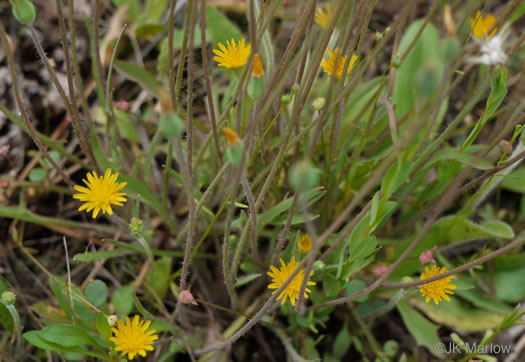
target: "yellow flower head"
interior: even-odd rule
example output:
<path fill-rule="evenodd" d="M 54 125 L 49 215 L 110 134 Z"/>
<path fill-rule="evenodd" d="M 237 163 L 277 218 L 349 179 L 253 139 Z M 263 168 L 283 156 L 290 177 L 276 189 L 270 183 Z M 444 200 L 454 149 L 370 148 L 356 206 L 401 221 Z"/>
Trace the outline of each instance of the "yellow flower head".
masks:
<path fill-rule="evenodd" d="M 252 71 L 252 76 L 256 77 L 257 78 L 261 78 L 264 74 L 264 68 L 259 54 L 257 53 L 254 54 L 254 55 Z"/>
<path fill-rule="evenodd" d="M 227 48 L 221 43 L 217 44 L 221 50 L 213 49 L 213 51 L 216 55 L 213 59 L 218 62 L 219 66 L 232 69 L 242 68 L 247 62 L 251 49 L 251 45 L 245 45 L 245 41 L 243 38 L 237 45 L 232 37 L 231 41 L 227 41 Z"/>
<path fill-rule="evenodd" d="M 110 341 L 114 342 L 116 346 L 115 350 L 123 353 L 123 355 L 128 354 L 128 358 L 132 360 L 138 354 L 145 358 L 147 351 L 153 351 L 155 347 L 151 346 L 158 337 L 159 336 L 153 334 L 157 331 L 153 330 L 147 331 L 152 321 L 141 321 L 139 316 L 135 315 L 131 323 L 128 317 L 126 317 L 126 324 L 119 320 L 117 322 L 117 328 L 111 328 L 115 335 L 116 336 L 110 338 Z"/>
<path fill-rule="evenodd" d="M 235 130 L 229 127 L 224 127 L 223 130 L 223 132 L 226 137 L 228 144 L 232 146 L 238 145 L 240 141 L 237 133 Z"/>
<path fill-rule="evenodd" d="M 330 4 L 326 4 L 326 13 L 323 8 L 318 8 L 316 9 L 315 18 L 315 22 L 325 29 L 327 29 L 332 21 L 333 17 L 332 9 Z"/>
<path fill-rule="evenodd" d="M 303 254 L 307 254 L 311 249 L 312 245 L 312 241 L 308 233 L 307 233 L 298 238 L 298 246 L 300 250 Z"/>
<path fill-rule="evenodd" d="M 477 11 L 474 18 L 469 18 L 469 20 L 472 30 L 474 36 L 479 39 L 486 37 L 489 39 L 494 35 L 497 29 L 494 29 L 489 35 L 488 33 L 495 23 L 496 19 L 494 15 L 490 14 L 489 13 L 486 17 L 482 17 L 480 11 Z"/>
<path fill-rule="evenodd" d="M 456 289 L 456 286 L 450 283 L 454 276 L 452 275 L 447 277 L 419 286 L 421 294 L 426 297 L 426 303 L 429 303 L 430 299 L 432 298 L 437 306 L 442 299 L 447 301 L 451 301 L 447 294 L 453 294 L 452 289 Z M 425 267 L 425 272 L 421 274 L 420 278 L 421 280 L 433 277 L 442 274 L 446 272 L 446 267 L 438 268 L 437 265 L 433 265 L 433 268 L 430 270 L 428 266 Z"/>
<path fill-rule="evenodd" d="M 299 263 L 295 261 L 295 257 L 292 256 L 290 263 L 286 264 L 282 258 L 280 260 L 281 266 L 280 270 L 273 266 L 270 266 L 271 272 L 266 273 L 272 278 L 272 283 L 267 287 L 270 289 L 277 289 L 281 287 L 288 278 L 295 270 L 299 264 Z M 302 268 L 290 283 L 282 292 L 277 299 L 282 298 L 281 305 L 283 305 L 286 301 L 288 297 L 293 306 L 295 306 L 296 299 L 298 298 L 299 292 L 304 275 L 304 271 Z M 308 294 L 312 291 L 306 287 L 304 297 L 308 298 L 307 292 Z M 309 280 L 307 283 L 308 286 L 317 284 Z M 276 292 L 275 290 L 272 294 Z"/>
<path fill-rule="evenodd" d="M 95 171 L 87 174 L 87 179 L 83 180 L 87 187 L 79 186 L 78 185 L 73 188 L 81 193 L 74 194 L 74 198 L 85 203 L 77 209 L 81 211 L 85 210 L 89 213 L 93 209 L 93 218 L 96 218 L 99 212 L 105 213 L 107 212 L 111 216 L 113 212 L 110 204 L 121 206 L 123 202 L 126 202 L 125 193 L 118 192 L 128 184 L 126 182 L 120 183 L 116 183 L 119 173 L 111 174 L 111 169 L 107 169 L 104 176 L 97 176 Z"/>
<path fill-rule="evenodd" d="M 336 48 L 335 52 L 328 48 L 329 59 L 324 59 L 320 62 L 324 72 L 333 77 L 334 75 L 338 80 L 341 78 L 345 64 L 347 60 L 347 56 L 341 57 L 341 48 Z M 348 66 L 347 74 L 349 74 L 358 58 L 356 55 L 352 55 L 350 62 Z M 335 72 L 334 70 L 337 62 L 337 69 Z"/>

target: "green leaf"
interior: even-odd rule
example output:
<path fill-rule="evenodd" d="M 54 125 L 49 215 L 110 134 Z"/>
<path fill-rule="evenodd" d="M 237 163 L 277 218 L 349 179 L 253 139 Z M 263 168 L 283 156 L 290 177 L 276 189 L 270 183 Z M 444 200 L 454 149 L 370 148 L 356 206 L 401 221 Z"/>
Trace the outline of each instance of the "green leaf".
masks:
<path fill-rule="evenodd" d="M 441 343 L 437 331 L 439 327 L 425 318 L 418 312 L 403 301 L 397 303 L 397 308 L 401 315 L 403 322 L 411 334 L 415 339 L 418 345 L 424 345 L 435 357 L 444 358 L 444 353 L 436 349 L 436 346 Z"/>
<path fill-rule="evenodd" d="M 501 183 L 501 187 L 508 190 L 519 193 L 525 194 L 525 182 L 522 181 L 525 179 L 525 167 L 520 167 L 514 170 L 508 175 L 504 177 Z"/>
<path fill-rule="evenodd" d="M 280 215 L 291 208 L 293 197 L 290 197 L 274 206 L 272 208 L 261 215 L 258 215 L 257 219 L 257 223 L 258 231 L 262 229 L 267 225 L 271 223 Z M 305 193 L 303 196 L 307 205 L 311 205 L 318 200 L 323 196 L 325 192 L 322 187 L 317 187 Z"/>
<path fill-rule="evenodd" d="M 112 335 L 112 332 L 106 316 L 101 312 L 100 311 L 97 315 L 96 320 L 96 326 L 97 330 L 104 340 L 109 341 L 109 339 Z"/>
<path fill-rule="evenodd" d="M 446 326 L 458 330 L 463 333 L 471 333 L 482 332 L 497 327 L 504 314 L 486 310 L 466 305 L 460 301 L 456 296 L 450 296 L 451 302 L 443 301 L 436 305 L 432 302 L 428 303 L 421 297 L 410 299 L 409 303 L 415 306 L 425 314 L 429 318 L 437 324 Z"/>
<path fill-rule="evenodd" d="M 78 254 L 74 256 L 73 260 L 77 262 L 93 262 L 99 260 L 108 258 L 125 256 L 130 254 L 131 252 L 127 250 L 117 249 L 112 250 L 97 252 L 89 252 Z"/>
<path fill-rule="evenodd" d="M 112 303 L 116 311 L 118 316 L 122 319 L 130 314 L 132 310 L 133 306 L 134 286 L 132 285 L 126 285 L 128 286 L 123 286 L 119 288 L 113 293 L 112 298 Z"/>
<path fill-rule="evenodd" d="M 514 237 L 514 233 L 509 225 L 501 221 L 495 220 L 487 221 L 483 224 L 479 225 L 467 219 L 454 216 L 448 216 L 440 219 L 434 226 L 439 232 L 439 244 L 443 244 L 489 237 L 494 237 L 507 239 L 511 239 Z"/>
<path fill-rule="evenodd" d="M 443 149 L 445 150 L 438 151 L 434 157 L 429 161 L 425 164 L 425 168 L 434 167 L 435 163 L 446 160 L 451 160 L 458 161 L 462 163 L 481 170 L 488 170 L 494 167 L 493 166 L 492 163 L 486 160 L 470 154 L 454 150 L 455 149 Z"/>
<path fill-rule="evenodd" d="M 135 37 L 140 38 L 140 37 L 144 37 L 149 38 L 166 31 L 166 25 L 162 24 L 155 23 L 149 24 L 141 24 L 135 28 Z"/>
<path fill-rule="evenodd" d="M 130 8 L 129 13 L 133 19 L 137 18 L 139 16 L 141 8 L 140 4 L 140 0 L 113 0 L 114 5 L 118 8 L 127 4 L 129 4 Z"/>
<path fill-rule="evenodd" d="M 87 286 L 84 293 L 89 302 L 91 302 L 95 307 L 99 307 L 103 305 L 106 301 L 108 296 L 108 290 L 106 285 L 103 281 L 99 280 L 94 280 Z"/>
<path fill-rule="evenodd" d="M 248 284 L 254 280 L 260 277 L 263 274 L 257 273 L 253 273 L 251 274 L 245 275 L 238 278 L 235 284 L 235 287 L 239 287 Z"/>
<path fill-rule="evenodd" d="M 23 334 L 26 340 L 35 346 L 44 350 L 52 351 L 80 353 L 85 355 L 94 357 L 100 360 L 107 360 L 107 356 L 103 354 L 96 353 L 89 350 L 78 347 L 65 347 L 58 344 L 47 341 L 40 336 L 40 331 L 30 331 Z"/>
<path fill-rule="evenodd" d="M 393 102 L 396 106 L 395 111 L 397 120 L 403 117 L 407 112 L 413 108 L 424 92 L 422 88 L 426 82 L 420 82 L 416 74 L 424 74 L 425 70 L 430 64 L 434 73 L 440 74 L 444 68 L 444 64 L 439 54 L 440 37 L 438 32 L 434 25 L 427 23 L 424 29 L 399 68 L 397 69 L 393 92 Z M 424 20 L 417 20 L 408 27 L 402 37 L 399 48 L 399 54 L 404 54 L 415 38 L 424 24 Z"/>
<path fill-rule="evenodd" d="M 150 269 L 146 278 L 146 282 L 155 292 L 160 299 L 164 299 L 163 298 L 168 289 L 171 275 L 171 267 L 172 257 L 162 257 L 153 263 L 152 267 Z"/>
<path fill-rule="evenodd" d="M 146 0 L 145 16 L 148 21 L 154 22 L 157 21 L 168 11 L 168 6 L 167 8 L 168 1 L 166 0 Z"/>
<path fill-rule="evenodd" d="M 235 25 L 218 10 L 210 5 L 206 5 L 206 11 L 207 27 L 212 43 L 216 46 L 220 42 L 226 45 L 226 41 L 233 39 L 237 42 L 244 38 L 242 34 L 236 25 Z"/>
<path fill-rule="evenodd" d="M 327 275 L 323 277 L 323 289 L 326 296 L 330 298 L 335 297 L 337 296 L 342 289 L 343 285 L 341 281 L 334 276 L 330 274 L 327 274 Z"/>
<path fill-rule="evenodd" d="M 59 305 L 62 309 L 68 316 L 71 320 L 72 312 L 70 306 L 70 305 L 66 300 L 65 296 L 63 293 L 63 288 L 55 278 L 56 277 L 50 276 L 48 280 L 50 286 L 52 291 L 56 298 Z"/>
<path fill-rule="evenodd" d="M 338 360 L 342 360 L 348 351 L 352 343 L 352 337 L 348 330 L 346 323 L 338 333 L 335 339 L 332 349 L 333 354 Z"/>
<path fill-rule="evenodd" d="M 508 91 L 506 87 L 507 77 L 507 69 L 503 68 L 501 72 L 494 74 L 491 81 L 491 92 L 487 100 L 485 112 L 480 118 L 465 141 L 461 149 L 462 152 L 473 143 L 488 120 L 498 108 L 502 102 Z"/>
<path fill-rule="evenodd" d="M 95 339 L 88 335 L 89 334 L 79 327 L 68 325 L 54 325 L 39 331 L 39 336 L 43 339 L 49 342 L 59 345 L 63 347 L 76 347 L 81 346 L 88 345 L 102 349 L 95 340 Z"/>
<path fill-rule="evenodd" d="M 351 282 L 346 285 L 345 291 L 347 296 L 352 295 L 363 290 L 367 287 L 366 283 L 360 280 L 352 280 Z M 369 295 L 370 294 L 365 294 L 355 299 L 356 302 L 363 302 L 367 300 Z"/>
<path fill-rule="evenodd" d="M 134 64 L 118 60 L 115 60 L 114 65 L 118 72 L 124 77 L 137 83 L 147 90 L 150 91 L 153 95 L 157 95 L 161 85 L 149 72 L 142 68 Z"/>
<path fill-rule="evenodd" d="M 45 170 L 41 168 L 35 168 L 30 172 L 29 177 L 30 181 L 37 182 L 41 181 L 45 179 L 47 173 L 46 170 Z"/>
<path fill-rule="evenodd" d="M 72 349 L 66 348 L 58 344 L 52 343 L 45 340 L 40 337 L 39 331 L 34 330 L 24 333 L 23 336 L 27 341 L 35 346 L 44 350 L 64 352 Z"/>
<path fill-rule="evenodd" d="M 353 261 L 360 259 L 366 258 L 373 253 L 377 245 L 376 237 L 372 235 L 362 239 L 352 240 L 350 244 L 350 259 Z"/>

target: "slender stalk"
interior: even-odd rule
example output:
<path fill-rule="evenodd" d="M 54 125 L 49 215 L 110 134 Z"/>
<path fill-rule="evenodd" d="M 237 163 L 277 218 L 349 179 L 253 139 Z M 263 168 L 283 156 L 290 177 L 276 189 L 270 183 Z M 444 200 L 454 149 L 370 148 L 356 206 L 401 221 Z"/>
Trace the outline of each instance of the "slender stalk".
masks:
<path fill-rule="evenodd" d="M 57 79 L 53 69 L 49 66 L 47 66 L 48 61 L 40 45 L 35 34 L 33 34 L 34 30 L 32 26 L 30 27 L 33 40 L 41 58 L 45 65 L 58 91 L 61 96 L 66 107 L 71 117 L 74 130 L 83 151 L 88 157 L 94 166 L 96 170 L 101 171 L 100 170 L 92 152 L 91 144 L 86 136 L 86 132 L 83 131 L 81 124 L 80 116 L 76 104 L 75 86 L 73 78 L 74 71 L 71 62 L 71 57 L 62 6 L 62 0 L 56 0 L 57 12 L 62 43 L 66 68 L 66 73 L 69 91 L 69 101 L 64 91 L 60 91 L 61 86 Z M 73 24 L 70 24 L 70 28 L 74 28 L 74 18 L 69 19 Z M 72 14 L 73 10 L 70 5 L 70 14 Z M 71 36 L 74 37 L 74 29 Z"/>
<path fill-rule="evenodd" d="M 207 24 L 206 19 L 206 5 L 204 0 L 201 0 L 201 19 L 200 23 L 201 29 L 201 40 L 202 48 L 201 46 L 202 54 L 203 66 L 207 98 L 208 99 L 209 113 L 213 139 L 214 139 L 216 153 L 221 163 L 222 163 L 222 155 L 219 144 L 219 140 L 217 130 L 216 112 L 213 97 L 212 89 L 209 74 L 209 64 L 208 53 L 206 45 L 206 28 Z"/>
<path fill-rule="evenodd" d="M 17 106 L 32 139 L 40 151 L 53 167 L 62 177 L 70 187 L 74 187 L 75 183 L 71 179 L 61 168 L 47 152 L 47 148 L 41 142 L 36 133 L 36 131 L 31 122 L 25 110 L 21 96 L 18 81 L 17 73 L 15 67 L 14 59 L 7 38 L 3 24 L 0 23 L 0 40 L 5 53 L 7 55 L 9 70 L 10 71 L 13 85 L 13 92 Z"/>

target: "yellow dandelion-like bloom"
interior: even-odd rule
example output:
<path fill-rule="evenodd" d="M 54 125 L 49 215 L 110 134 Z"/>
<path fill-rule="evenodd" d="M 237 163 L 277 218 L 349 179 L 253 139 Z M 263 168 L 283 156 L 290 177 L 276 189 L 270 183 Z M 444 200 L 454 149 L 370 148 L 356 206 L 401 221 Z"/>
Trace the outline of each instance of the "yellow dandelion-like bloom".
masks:
<path fill-rule="evenodd" d="M 469 20 L 472 30 L 474 36 L 479 39 L 486 37 L 489 39 L 494 35 L 497 29 L 494 29 L 489 35 L 488 33 L 495 23 L 496 19 L 494 15 L 489 14 L 485 17 L 482 16 L 480 11 L 477 11 L 474 18 L 469 18 Z"/>
<path fill-rule="evenodd" d="M 299 263 L 295 261 L 295 257 L 293 255 L 291 260 L 287 265 L 282 258 L 280 260 L 281 266 L 280 270 L 273 266 L 270 266 L 271 272 L 266 272 L 272 279 L 272 283 L 267 287 L 270 289 L 276 289 L 280 288 L 297 267 Z M 298 297 L 302 281 L 304 277 L 304 271 L 302 268 L 290 283 L 280 295 L 277 299 L 282 298 L 281 305 L 283 305 L 286 301 L 288 297 L 294 307 Z M 310 289 L 306 288 L 305 291 L 304 297 L 308 299 L 308 293 L 312 293 Z M 307 283 L 308 286 L 317 284 L 309 280 Z M 272 294 L 276 292 L 275 290 Z M 311 275 L 313 275 L 313 271 Z"/>
<path fill-rule="evenodd" d="M 256 78 L 261 78 L 264 74 L 264 68 L 259 54 L 257 53 L 254 54 L 254 55 L 252 71 L 252 76 L 254 76 Z"/>
<path fill-rule="evenodd" d="M 135 315 L 131 323 L 129 317 L 126 317 L 126 324 L 119 320 L 117 322 L 117 328 L 111 328 L 115 336 L 110 338 L 110 341 L 114 342 L 116 346 L 115 350 L 120 352 L 124 355 L 128 354 L 128 358 L 132 361 L 137 354 L 145 358 L 147 351 L 153 351 L 155 347 L 151 346 L 158 337 L 159 336 L 153 334 L 157 331 L 153 330 L 147 331 L 152 321 L 140 321 L 139 315 Z"/>
<path fill-rule="evenodd" d="M 81 211 L 85 210 L 89 213 L 93 209 L 93 218 L 96 218 L 99 212 L 105 213 L 107 212 L 111 216 L 113 212 L 110 204 L 121 206 L 123 202 L 126 202 L 125 193 L 118 192 L 127 185 L 127 182 L 117 183 L 118 173 L 111 175 L 111 169 L 107 169 L 104 176 L 98 176 L 95 171 L 87 174 L 87 179 L 83 180 L 87 187 L 79 186 L 78 185 L 73 188 L 81 193 L 74 194 L 74 198 L 85 203 L 77 209 Z"/>
<path fill-rule="evenodd" d="M 227 41 L 227 48 L 222 43 L 218 43 L 220 50 L 214 49 L 213 48 L 213 52 L 217 55 L 213 59 L 218 62 L 219 66 L 231 69 L 235 69 L 243 67 L 247 62 L 251 49 L 251 45 L 245 45 L 245 41 L 243 38 L 237 45 L 232 37 L 231 41 Z"/>
<path fill-rule="evenodd" d="M 454 276 L 452 275 L 447 277 L 419 286 L 421 294 L 426 297 L 426 303 L 429 303 L 430 299 L 432 298 L 437 306 L 442 299 L 447 301 L 451 301 L 447 294 L 455 294 L 450 290 L 456 289 L 456 286 L 450 283 Z M 420 278 L 421 280 L 433 277 L 442 274 L 446 272 L 446 267 L 439 268 L 435 264 L 431 270 L 430 270 L 428 266 L 425 267 L 425 272 L 421 274 Z"/>
<path fill-rule="evenodd" d="M 336 48 L 335 52 L 328 48 L 329 59 L 324 59 L 320 62 L 324 72 L 333 77 L 334 76 L 339 80 L 342 76 L 343 71 L 345 64 L 347 60 L 347 56 L 341 57 L 341 48 Z M 352 55 L 350 62 L 348 66 L 347 74 L 349 74 L 354 66 L 354 65 L 358 58 L 356 55 Z M 335 70 L 336 62 L 337 64 L 337 70 Z"/>
<path fill-rule="evenodd" d="M 312 241 L 308 233 L 298 238 L 298 246 L 300 250 L 303 254 L 306 254 L 311 250 L 312 246 Z"/>
<path fill-rule="evenodd" d="M 316 9 L 315 18 L 315 22 L 325 29 L 327 29 L 332 21 L 333 17 L 332 9 L 330 4 L 326 4 L 326 11 L 322 8 L 318 8 Z"/>
<path fill-rule="evenodd" d="M 232 146 L 238 145 L 240 141 L 237 132 L 233 129 L 229 127 L 224 127 L 223 130 L 223 132 L 226 137 L 228 144 Z"/>

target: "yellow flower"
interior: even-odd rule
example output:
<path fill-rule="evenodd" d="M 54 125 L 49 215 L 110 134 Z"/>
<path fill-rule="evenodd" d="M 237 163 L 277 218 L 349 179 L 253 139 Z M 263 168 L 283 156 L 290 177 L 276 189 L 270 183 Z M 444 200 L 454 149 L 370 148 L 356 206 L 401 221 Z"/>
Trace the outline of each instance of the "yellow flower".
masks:
<path fill-rule="evenodd" d="M 333 77 L 334 75 L 338 80 L 341 78 L 343 71 L 347 58 L 347 56 L 341 57 L 341 48 L 336 48 L 335 52 L 328 48 L 329 59 L 323 59 L 321 62 L 321 67 L 323 68 L 324 72 Z M 350 62 L 348 66 L 347 74 L 349 74 L 358 58 L 356 55 L 352 55 Z M 337 69 L 334 73 L 334 69 L 337 62 Z"/>
<path fill-rule="evenodd" d="M 237 133 L 235 130 L 229 127 L 224 127 L 223 130 L 223 132 L 226 137 L 228 144 L 232 146 L 238 145 L 240 141 Z"/>
<path fill-rule="evenodd" d="M 473 35 L 477 38 L 480 39 L 486 36 L 488 40 L 494 35 L 497 29 L 494 29 L 491 34 L 488 34 L 489 30 L 492 28 L 496 21 L 495 15 L 489 14 L 485 17 L 482 17 L 480 11 L 477 11 L 474 18 L 469 18 L 469 20 L 472 30 Z"/>
<path fill-rule="evenodd" d="M 153 330 L 147 331 L 152 321 L 140 321 L 139 315 L 135 315 L 132 322 L 126 316 L 126 325 L 119 320 L 117 322 L 117 328 L 111 328 L 115 335 L 116 336 L 110 338 L 110 341 L 114 342 L 116 346 L 115 350 L 121 352 L 125 355 L 128 354 L 128 358 L 132 360 L 138 354 L 145 358 L 147 351 L 153 351 L 155 347 L 151 346 L 158 337 L 159 336 L 153 334 L 157 331 Z"/>
<path fill-rule="evenodd" d="M 298 246 L 300 250 L 303 254 L 307 254 L 311 249 L 312 245 L 312 241 L 308 233 L 307 233 L 298 238 Z"/>
<path fill-rule="evenodd" d="M 246 63 L 250 54 L 251 49 L 251 45 L 245 46 L 245 41 L 243 38 L 237 45 L 232 37 L 231 41 L 227 41 L 227 48 L 221 43 L 217 44 L 221 50 L 213 49 L 213 51 L 216 55 L 213 59 L 218 62 L 219 66 L 232 69 L 242 68 Z"/>
<path fill-rule="evenodd" d="M 263 76 L 264 74 L 264 68 L 260 57 L 258 53 L 255 53 L 254 55 L 252 71 L 252 75 L 257 78 L 259 78 Z"/>
<path fill-rule="evenodd" d="M 122 202 L 126 202 L 125 193 L 118 192 L 127 185 L 127 182 L 117 183 L 118 173 L 111 175 L 111 169 L 107 169 L 104 176 L 97 176 L 95 171 L 87 174 L 87 179 L 83 180 L 87 187 L 79 186 L 78 185 L 73 188 L 81 193 L 77 193 L 73 197 L 85 203 L 77 210 L 81 211 L 85 210 L 89 213 L 93 209 L 93 218 L 96 218 L 99 212 L 106 213 L 112 215 L 113 211 L 112 212 L 111 204 L 122 206 Z"/>
<path fill-rule="evenodd" d="M 432 298 L 437 306 L 442 299 L 447 301 L 451 301 L 447 294 L 454 294 L 450 289 L 456 289 L 456 286 L 450 283 L 454 276 L 452 275 L 447 277 L 419 286 L 421 294 L 426 297 L 426 303 L 429 303 L 430 299 Z M 421 280 L 433 277 L 442 274 L 446 272 L 446 267 L 438 268 L 437 265 L 434 265 L 431 271 L 427 265 L 425 268 L 425 272 L 421 274 L 420 278 Z"/>
<path fill-rule="evenodd" d="M 295 257 L 292 256 L 290 263 L 286 264 L 282 258 L 280 259 L 281 267 L 281 271 L 274 266 L 270 266 L 271 272 L 266 273 L 272 278 L 272 283 L 267 287 L 270 289 L 276 289 L 280 288 L 297 267 L 300 264 L 295 261 Z M 294 307 L 297 297 L 298 299 L 299 292 L 304 275 L 304 271 L 302 268 L 279 296 L 277 299 L 282 298 L 281 305 L 283 305 L 286 301 L 288 297 Z M 306 287 L 304 297 L 308 298 L 307 292 L 308 294 L 312 291 Z M 315 285 L 316 283 L 309 280 L 306 285 Z M 276 292 L 275 290 L 272 294 Z"/>
<path fill-rule="evenodd" d="M 331 6 L 332 5 L 328 4 L 326 6 L 326 13 L 322 8 L 318 8 L 316 9 L 315 18 L 315 22 L 325 29 L 327 29 L 329 26 L 332 20 L 333 16 Z"/>

